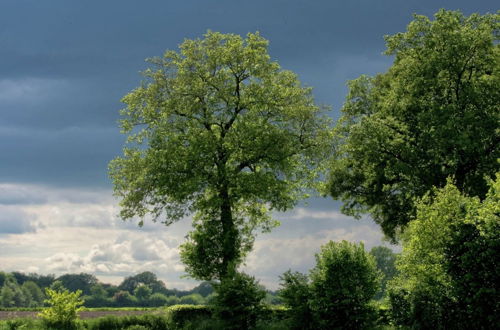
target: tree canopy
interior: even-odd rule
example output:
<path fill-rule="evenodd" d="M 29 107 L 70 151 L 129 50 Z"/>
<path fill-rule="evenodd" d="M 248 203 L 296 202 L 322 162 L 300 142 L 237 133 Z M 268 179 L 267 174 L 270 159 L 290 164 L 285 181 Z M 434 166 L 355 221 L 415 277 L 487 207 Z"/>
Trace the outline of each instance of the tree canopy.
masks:
<path fill-rule="evenodd" d="M 454 177 L 458 190 L 484 199 L 487 191 L 486 177 L 492 177 L 498 169 L 500 121 L 500 69 L 499 14 L 463 16 L 460 12 L 440 10 L 433 20 L 419 15 L 409 24 L 406 32 L 386 37 L 387 49 L 386 54 L 394 56 L 394 62 L 387 72 L 372 77 L 362 76 L 348 83 L 349 93 L 340 118 L 335 130 L 335 151 L 328 182 L 330 195 L 343 201 L 343 213 L 357 216 L 368 211 L 387 235 L 395 240 L 398 232 L 415 216 L 414 198 L 421 197 L 433 187 L 443 187 L 448 177 Z"/>
<path fill-rule="evenodd" d="M 223 277 L 236 268 L 251 248 L 255 229 L 268 230 L 277 224 L 269 215 L 270 210 L 287 210 L 303 197 L 317 177 L 318 162 L 327 150 L 325 146 L 329 136 L 328 121 L 312 98 L 311 89 L 302 86 L 294 73 L 281 69 L 277 62 L 271 60 L 267 50 L 268 42 L 258 34 L 248 34 L 245 39 L 237 35 L 208 32 L 203 39 L 183 41 L 179 51 L 167 51 L 163 57 L 149 60 L 154 67 L 143 72 L 147 81 L 122 99 L 127 106 L 122 112 L 121 128 L 128 136 L 128 144 L 124 149 L 124 154 L 110 163 L 110 174 L 114 182 L 115 194 L 121 198 L 121 218 L 126 219 L 138 217 L 141 223 L 147 214 L 167 225 L 193 213 L 193 229 L 182 249 L 181 257 L 188 273 L 195 278 L 209 280 Z"/>

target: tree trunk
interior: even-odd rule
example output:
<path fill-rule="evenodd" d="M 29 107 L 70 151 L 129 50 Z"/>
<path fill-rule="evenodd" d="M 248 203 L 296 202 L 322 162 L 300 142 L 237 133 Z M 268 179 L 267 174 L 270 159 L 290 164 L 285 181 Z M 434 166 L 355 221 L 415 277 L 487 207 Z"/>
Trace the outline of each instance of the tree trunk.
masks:
<path fill-rule="evenodd" d="M 221 275 L 221 280 L 226 278 L 232 275 L 236 269 L 236 261 L 238 258 L 238 250 L 236 246 L 238 233 L 233 221 L 231 204 L 227 184 L 223 184 L 221 188 L 219 194 L 221 200 L 220 209 L 221 213 L 220 213 L 222 225 L 223 254 L 222 259 Z"/>

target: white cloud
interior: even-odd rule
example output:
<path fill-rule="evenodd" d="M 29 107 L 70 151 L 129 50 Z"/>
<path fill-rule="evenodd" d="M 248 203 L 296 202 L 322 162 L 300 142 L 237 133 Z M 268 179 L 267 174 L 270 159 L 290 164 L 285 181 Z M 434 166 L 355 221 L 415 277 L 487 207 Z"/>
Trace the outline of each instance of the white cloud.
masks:
<path fill-rule="evenodd" d="M 191 229 L 189 218 L 167 227 L 159 223 L 146 222 L 140 229 L 135 222 L 123 222 L 117 217 L 118 207 L 110 191 L 73 190 L 11 184 L 0 184 L 0 231 L 4 223 L 17 223 L 17 233 L 12 228 L 0 236 L 1 251 L 0 260 L 3 270 L 60 274 L 85 272 L 93 274 L 105 282 L 119 283 L 125 277 L 144 271 L 152 271 L 170 287 L 187 288 L 196 285 L 195 281 L 184 278 L 184 267 L 180 261 L 178 246 L 184 241 L 186 233 Z M 258 235 L 254 249 L 249 255 L 244 270 L 260 279 L 269 288 L 277 289 L 279 276 L 288 269 L 306 272 L 314 265 L 314 254 L 318 252 L 321 245 L 330 240 L 364 241 L 367 248 L 381 244 L 382 233 L 367 217 L 357 222 L 335 210 L 314 210 L 304 206 L 288 212 L 274 215 L 282 221 L 282 226 L 274 229 L 272 233 Z M 11 222 L 2 221 L 8 216 Z"/>

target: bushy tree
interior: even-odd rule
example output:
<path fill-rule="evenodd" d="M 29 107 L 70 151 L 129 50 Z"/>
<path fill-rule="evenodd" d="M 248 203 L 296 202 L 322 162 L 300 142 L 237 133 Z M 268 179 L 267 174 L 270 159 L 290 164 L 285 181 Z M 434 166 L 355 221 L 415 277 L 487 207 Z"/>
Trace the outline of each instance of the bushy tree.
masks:
<path fill-rule="evenodd" d="M 396 240 L 397 234 L 415 215 L 415 197 L 421 197 L 434 187 L 444 187 L 447 177 L 454 176 L 458 190 L 484 199 L 488 189 L 485 177 L 491 177 L 498 169 L 497 160 L 500 156 L 500 139 L 498 125 L 500 118 L 500 69 L 499 14 L 473 15 L 465 17 L 460 12 L 440 10 L 433 20 L 419 15 L 409 24 L 406 32 L 386 37 L 387 54 L 396 57 L 388 72 L 372 77 L 363 76 L 349 83 L 349 94 L 342 110 L 343 115 L 335 127 L 336 147 L 329 177 L 329 189 L 332 196 L 343 201 L 343 213 L 357 216 L 368 211 L 388 236 Z"/>
<path fill-rule="evenodd" d="M 255 278 L 243 273 L 234 273 L 231 280 L 227 280 L 215 285 L 217 295 L 213 299 L 212 304 L 214 309 L 214 313 L 217 318 L 223 321 L 225 325 L 225 329 L 250 329 L 254 328 L 258 318 L 262 311 L 263 307 L 262 301 L 265 296 L 265 291 L 259 285 Z"/>
<path fill-rule="evenodd" d="M 337 242 L 331 241 L 321 247 L 321 252 L 316 255 L 316 266 L 310 271 L 311 289 L 310 305 L 318 329 L 364 329 L 371 326 L 375 319 L 374 310 L 369 303 L 378 289 L 379 281 L 379 275 L 373 256 L 366 252 L 362 243 L 356 244 L 345 241 Z"/>
<path fill-rule="evenodd" d="M 288 307 L 288 311 L 289 327 L 292 329 L 314 329 L 315 326 L 311 309 L 310 302 L 312 295 L 308 275 L 297 272 L 292 272 L 289 270 L 280 277 L 281 282 L 280 283 L 281 289 L 279 290 L 279 294 L 285 306 Z"/>
<path fill-rule="evenodd" d="M 500 304 L 498 297 L 500 278 L 499 265 L 500 257 L 500 174 L 495 181 L 490 183 L 491 189 L 483 201 L 476 197 L 467 197 L 449 180 L 447 185 L 422 198 L 417 205 L 417 217 L 409 225 L 403 236 L 403 252 L 397 263 L 399 274 L 391 284 L 390 296 L 394 317 L 399 324 L 423 329 L 431 327 L 437 329 L 462 328 L 490 329 L 499 324 Z M 406 307 L 406 314 L 400 307 L 403 303 Z"/>
<path fill-rule="evenodd" d="M 181 257 L 189 274 L 195 278 L 205 280 L 230 278 L 252 246 L 256 229 L 269 230 L 278 223 L 269 216 L 269 210 L 286 210 L 295 205 L 317 178 L 318 161 L 329 151 L 326 147 L 329 135 L 328 121 L 313 101 L 310 88 L 303 88 L 294 73 L 280 69 L 267 53 L 268 42 L 258 34 L 248 34 L 245 39 L 237 35 L 209 32 L 200 40 L 187 40 L 181 44 L 179 52 L 167 51 L 163 57 L 150 60 L 154 67 L 145 71 L 146 82 L 122 99 L 128 107 L 122 111 L 121 127 L 129 136 L 124 156 L 111 161 L 110 170 L 116 195 L 121 198 L 121 218 L 126 219 L 138 217 L 142 219 L 149 214 L 167 225 L 194 213 L 193 224 L 194 228 L 181 248 Z"/>

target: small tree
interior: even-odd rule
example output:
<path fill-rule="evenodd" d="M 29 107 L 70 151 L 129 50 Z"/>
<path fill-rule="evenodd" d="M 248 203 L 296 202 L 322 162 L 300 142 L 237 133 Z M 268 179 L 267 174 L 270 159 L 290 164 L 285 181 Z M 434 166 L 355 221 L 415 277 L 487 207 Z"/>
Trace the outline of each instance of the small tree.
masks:
<path fill-rule="evenodd" d="M 322 247 L 320 253 L 316 255 L 317 264 L 311 271 L 311 308 L 315 318 L 318 329 L 333 329 L 337 328 L 348 329 L 364 329 L 370 326 L 375 320 L 375 314 L 369 303 L 378 289 L 379 281 L 379 273 L 376 267 L 374 258 L 364 250 L 364 246 L 361 242 L 359 245 L 345 241 L 338 243 L 331 241 Z"/>
<path fill-rule="evenodd" d="M 62 329 L 76 329 L 77 327 L 78 312 L 84 308 L 80 307 L 85 302 L 80 297 L 82 292 L 78 290 L 75 292 L 70 292 L 66 289 L 58 291 L 47 288 L 45 291 L 48 298 L 44 301 L 51 306 L 43 309 L 39 315 L 44 321 L 49 328 Z"/>

